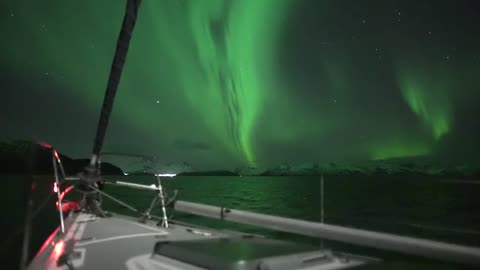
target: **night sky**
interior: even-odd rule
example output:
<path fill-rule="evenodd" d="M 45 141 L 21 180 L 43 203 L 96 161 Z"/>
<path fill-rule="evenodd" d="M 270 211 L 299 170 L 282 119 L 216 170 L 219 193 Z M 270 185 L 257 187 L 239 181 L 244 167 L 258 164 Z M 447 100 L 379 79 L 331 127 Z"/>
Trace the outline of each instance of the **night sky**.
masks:
<path fill-rule="evenodd" d="M 479 164 L 480 106 L 480 1 L 457 1 L 257 0 L 143 0 L 103 150 L 156 156 L 163 162 L 188 162 L 199 168 L 222 168 L 248 165 L 262 167 L 281 163 L 332 162 L 425 157 L 440 162 Z M 71 157 L 87 157 L 91 153 L 95 130 L 125 5 L 123 1 L 20 0 L 0 3 L 0 70 L 1 104 L 0 108 L 1 140 L 16 138 L 47 141 Z"/>

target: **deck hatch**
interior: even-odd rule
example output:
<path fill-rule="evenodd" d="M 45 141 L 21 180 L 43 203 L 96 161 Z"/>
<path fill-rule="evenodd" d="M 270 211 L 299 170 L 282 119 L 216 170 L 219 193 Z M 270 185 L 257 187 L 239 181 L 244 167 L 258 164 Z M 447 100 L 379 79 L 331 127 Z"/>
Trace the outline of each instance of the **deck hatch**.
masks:
<path fill-rule="evenodd" d="M 259 238 L 221 238 L 217 239 L 195 240 L 173 242 L 163 241 L 157 242 L 153 253 L 197 266 L 209 269 L 220 269 L 224 270 L 233 269 L 258 269 L 262 261 L 267 258 L 284 256 L 308 252 L 318 251 L 317 247 L 275 240 Z"/>

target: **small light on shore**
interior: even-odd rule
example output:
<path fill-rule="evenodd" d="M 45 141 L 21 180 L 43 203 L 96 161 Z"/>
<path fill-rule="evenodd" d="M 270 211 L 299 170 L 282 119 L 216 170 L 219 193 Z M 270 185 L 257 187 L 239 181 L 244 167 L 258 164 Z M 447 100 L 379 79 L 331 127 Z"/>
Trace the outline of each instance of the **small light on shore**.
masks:
<path fill-rule="evenodd" d="M 176 174 L 164 173 L 158 173 L 160 174 L 155 174 L 155 176 L 164 177 L 172 177 L 176 176 Z"/>

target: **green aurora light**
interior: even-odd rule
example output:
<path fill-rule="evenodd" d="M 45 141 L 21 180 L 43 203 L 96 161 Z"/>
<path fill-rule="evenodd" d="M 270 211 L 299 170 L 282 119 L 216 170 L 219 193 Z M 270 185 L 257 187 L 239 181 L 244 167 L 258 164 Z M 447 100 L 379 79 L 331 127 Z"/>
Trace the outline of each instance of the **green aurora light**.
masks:
<path fill-rule="evenodd" d="M 477 35 L 459 34 L 460 19 L 441 24 L 438 20 L 450 20 L 439 11 L 438 18 L 418 15 L 431 11 L 378 1 L 374 10 L 362 5 L 331 1 L 281 0 L 143 0 L 139 16 L 106 139 L 105 150 L 142 153 L 159 156 L 162 162 L 188 161 L 206 167 L 261 166 L 286 162 L 296 163 L 426 156 L 460 147 L 469 131 L 456 127 L 470 125 L 478 94 L 479 49 Z M 4 137 L 33 137 L 48 141 L 73 155 L 84 156 L 88 154 L 112 58 L 124 7 L 123 1 L 47 1 L 18 1 L 5 7 L 8 16 L 1 17 L 4 41 L 0 46 L 2 65 L 14 82 L 5 87 L 15 93 L 4 107 L 19 115 L 24 95 L 36 100 L 56 100 L 48 109 L 34 102 L 35 114 L 22 120 L 22 126 L 5 130 Z M 61 137 L 37 124 L 51 121 L 53 115 L 68 128 Z M 19 82 L 28 83 L 23 91 Z M 62 106 L 72 107 L 70 113 Z M 75 138 L 74 148 L 69 138 Z"/>
<path fill-rule="evenodd" d="M 449 75 L 445 72 L 441 72 L 430 66 L 423 66 L 423 70 L 430 69 L 426 72 L 417 67 L 399 68 L 399 83 L 402 94 L 406 102 L 410 108 L 423 122 L 431 131 L 434 139 L 438 140 L 448 132 L 452 124 L 453 119 L 452 114 L 449 94 L 454 90 L 452 84 L 448 82 Z"/>

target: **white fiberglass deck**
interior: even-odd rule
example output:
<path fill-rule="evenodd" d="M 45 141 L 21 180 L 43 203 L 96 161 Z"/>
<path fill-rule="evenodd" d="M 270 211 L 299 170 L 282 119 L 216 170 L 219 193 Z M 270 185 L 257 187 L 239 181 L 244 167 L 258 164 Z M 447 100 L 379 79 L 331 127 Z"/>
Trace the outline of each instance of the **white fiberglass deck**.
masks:
<path fill-rule="evenodd" d="M 58 229 L 50 236 L 32 261 L 28 269 L 80 269 L 127 269 L 131 270 L 164 269 L 255 269 L 259 263 L 270 267 L 266 269 L 341 269 L 363 264 L 365 259 L 358 257 L 345 256 L 310 248 L 303 248 L 295 244 L 249 236 L 245 234 L 226 232 L 173 224 L 166 228 L 156 226 L 156 221 L 149 220 L 145 223 L 141 223 L 136 219 L 131 217 L 118 215 L 104 218 L 99 218 L 89 214 L 72 214 L 66 220 L 66 231 L 64 236 Z M 238 250 L 247 252 L 249 257 L 242 261 Z M 251 238 L 255 238 L 255 242 L 249 242 Z"/>

